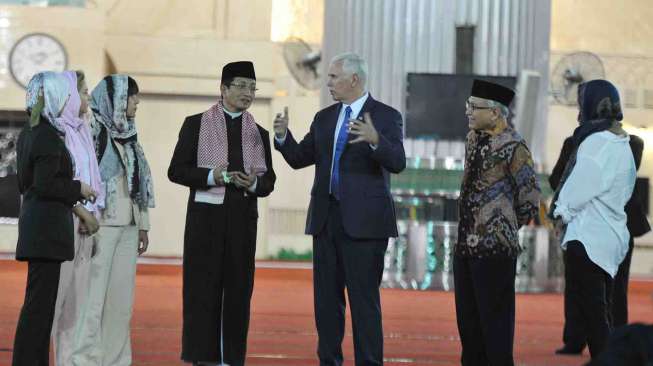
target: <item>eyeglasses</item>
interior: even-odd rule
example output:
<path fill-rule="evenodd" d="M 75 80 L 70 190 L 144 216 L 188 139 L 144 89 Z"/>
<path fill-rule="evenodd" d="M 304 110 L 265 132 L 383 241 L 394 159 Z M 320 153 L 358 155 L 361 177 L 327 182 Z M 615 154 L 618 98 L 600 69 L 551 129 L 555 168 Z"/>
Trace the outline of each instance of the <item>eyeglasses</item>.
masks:
<path fill-rule="evenodd" d="M 467 110 L 471 110 L 473 112 L 477 110 L 491 109 L 494 107 L 483 106 L 479 106 L 469 102 L 468 100 L 465 105 L 465 106 Z"/>
<path fill-rule="evenodd" d="M 231 86 L 242 92 L 243 91 L 249 90 L 250 92 L 254 93 L 260 89 L 257 89 L 255 84 L 250 85 L 242 83 L 231 83 L 230 86 Z"/>

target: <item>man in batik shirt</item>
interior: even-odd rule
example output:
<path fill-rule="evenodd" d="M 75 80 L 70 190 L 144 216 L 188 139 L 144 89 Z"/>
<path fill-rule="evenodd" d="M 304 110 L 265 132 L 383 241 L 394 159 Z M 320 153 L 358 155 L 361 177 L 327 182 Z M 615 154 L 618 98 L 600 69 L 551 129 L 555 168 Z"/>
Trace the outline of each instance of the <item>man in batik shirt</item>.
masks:
<path fill-rule="evenodd" d="M 475 79 L 466 107 L 470 130 L 467 139 L 465 168 L 459 200 L 460 223 L 454 257 L 454 275 L 457 322 L 462 345 L 462 365 L 513 365 L 513 346 L 514 332 L 516 259 L 521 250 L 518 240 L 518 229 L 537 215 L 540 193 L 531 155 L 522 137 L 508 124 L 509 106 L 514 96 L 514 91 L 500 85 Z"/>

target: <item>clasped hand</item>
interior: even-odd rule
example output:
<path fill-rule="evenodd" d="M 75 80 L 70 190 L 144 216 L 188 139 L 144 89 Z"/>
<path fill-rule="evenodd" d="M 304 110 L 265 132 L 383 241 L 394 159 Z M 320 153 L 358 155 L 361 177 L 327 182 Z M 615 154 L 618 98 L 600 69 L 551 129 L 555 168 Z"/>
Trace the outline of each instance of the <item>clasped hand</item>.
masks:
<path fill-rule="evenodd" d="M 233 184 L 237 187 L 247 189 L 255 183 L 256 179 L 256 175 L 252 173 L 253 174 L 247 174 L 243 172 L 237 171 L 231 171 L 229 172 L 223 171 L 218 174 L 214 174 L 214 180 L 217 185 Z"/>

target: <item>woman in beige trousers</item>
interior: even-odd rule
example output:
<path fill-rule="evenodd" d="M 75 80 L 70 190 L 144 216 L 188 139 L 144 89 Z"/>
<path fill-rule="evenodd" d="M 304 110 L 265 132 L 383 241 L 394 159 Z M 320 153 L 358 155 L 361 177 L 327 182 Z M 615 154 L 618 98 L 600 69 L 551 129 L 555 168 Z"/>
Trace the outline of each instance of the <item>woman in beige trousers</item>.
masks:
<path fill-rule="evenodd" d="M 88 366 L 119 366 L 130 365 L 132 360 L 131 351 L 130 324 L 134 295 L 134 286 L 137 256 L 145 252 L 148 246 L 149 215 L 147 210 L 154 207 L 154 199 L 151 172 L 142 148 L 138 142 L 134 119 L 138 101 L 138 86 L 133 79 L 125 75 L 111 75 L 104 78 L 92 92 L 90 105 L 93 117 L 91 123 L 102 179 L 106 193 L 105 206 L 100 219 L 100 228 L 96 241 L 96 252 L 91 261 L 91 272 L 89 298 L 82 312 L 81 330 L 79 334 L 81 346 L 79 352 L 73 356 L 73 364 Z"/>

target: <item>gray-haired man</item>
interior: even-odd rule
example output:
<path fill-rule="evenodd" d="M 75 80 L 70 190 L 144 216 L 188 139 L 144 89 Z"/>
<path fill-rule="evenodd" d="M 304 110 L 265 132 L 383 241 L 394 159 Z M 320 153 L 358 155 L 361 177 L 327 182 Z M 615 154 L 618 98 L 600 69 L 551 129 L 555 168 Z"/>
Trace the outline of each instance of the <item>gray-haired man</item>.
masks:
<path fill-rule="evenodd" d="M 275 119 L 275 148 L 280 151 L 288 164 L 296 170 L 315 164 L 315 177 L 312 190 L 306 229 L 306 234 L 313 236 L 314 294 L 316 324 L 319 338 L 318 353 L 321 365 L 343 365 L 343 358 L 341 344 L 344 336 L 345 288 L 350 302 L 353 327 L 356 365 L 383 365 L 383 337 L 379 287 L 383 271 L 383 260 L 389 237 L 397 237 L 396 222 L 390 188 L 390 173 L 400 173 L 405 167 L 405 155 L 402 140 L 402 117 L 398 111 L 372 98 L 366 90 L 367 68 L 365 61 L 356 54 L 343 54 L 334 58 L 329 66 L 327 87 L 336 103 L 316 113 L 308 134 L 298 144 L 288 129 L 287 112 Z"/>

